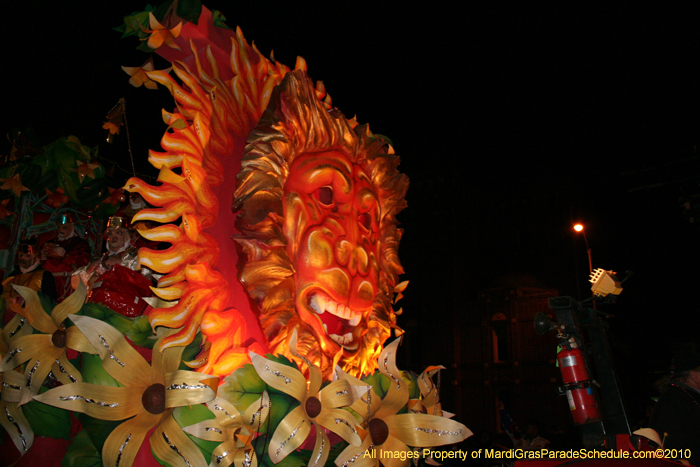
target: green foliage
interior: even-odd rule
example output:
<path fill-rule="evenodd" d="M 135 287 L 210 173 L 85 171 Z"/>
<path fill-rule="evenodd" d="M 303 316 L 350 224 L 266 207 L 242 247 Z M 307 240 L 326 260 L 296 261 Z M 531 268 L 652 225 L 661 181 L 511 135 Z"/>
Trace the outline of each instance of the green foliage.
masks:
<path fill-rule="evenodd" d="M 136 12 L 132 12 L 130 15 L 124 16 L 122 25 L 112 28 L 116 31 L 122 33 L 121 39 L 127 37 L 134 35 L 140 38 L 148 37 L 148 35 L 142 31 L 141 26 L 148 29 L 149 23 L 149 12 L 153 11 L 156 8 L 149 4 L 144 11 Z"/>
<path fill-rule="evenodd" d="M 121 421 L 111 421 L 96 419 L 85 414 L 76 412 L 75 415 L 80 420 L 83 425 L 84 430 L 88 435 L 95 448 L 98 453 L 101 453 L 105 442 L 107 438 L 117 426 L 123 422 Z"/>
<path fill-rule="evenodd" d="M 420 389 L 418 385 L 418 376 L 416 373 L 408 371 L 402 371 L 401 374 L 403 380 L 407 382 L 409 394 L 409 399 L 420 399 Z"/>
<path fill-rule="evenodd" d="M 100 453 L 95 446 L 86 430 L 81 430 L 68 447 L 61 464 L 62 467 L 100 467 L 103 465 Z"/>
<path fill-rule="evenodd" d="M 231 402 L 241 414 L 253 403 L 261 397 L 263 391 L 267 391 L 270 397 L 270 414 L 259 430 L 262 433 L 273 434 L 282 419 L 292 410 L 298 406 L 299 402 L 286 394 L 269 386 L 260 378 L 252 364 L 246 364 L 225 379 L 225 383 L 219 388 L 219 396 Z M 269 359 L 296 369 L 296 365 L 283 356 L 277 356 L 265 355 Z"/>
<path fill-rule="evenodd" d="M 191 369 L 183 362 L 194 360 L 196 356 L 201 352 L 201 346 L 202 336 L 200 331 L 195 336 L 193 340 L 190 344 L 186 346 L 182 354 L 181 363 L 179 369 L 184 370 Z"/>
<path fill-rule="evenodd" d="M 57 439 L 70 439 L 71 423 L 69 412 L 67 410 L 58 408 L 36 401 L 31 401 L 21 407 L 25 417 L 34 431 L 35 436 L 45 436 Z M 47 388 L 42 388 L 40 392 L 45 392 Z"/>
<path fill-rule="evenodd" d="M 87 316 L 100 320 L 109 324 L 126 336 L 137 346 L 148 348 L 152 348 L 156 340 L 151 338 L 154 336 L 149 322 L 147 316 L 142 316 L 131 318 L 122 315 L 112 310 L 108 307 L 102 304 L 96 303 L 85 303 L 78 313 Z"/>
<path fill-rule="evenodd" d="M 82 363 L 80 369 L 84 382 L 92 384 L 114 387 L 118 387 L 123 386 L 104 369 L 100 356 L 84 353 L 82 355 Z"/>
<path fill-rule="evenodd" d="M 269 440 L 267 436 L 263 435 L 258 437 L 252 442 L 255 449 L 259 467 L 302 467 L 308 465 L 312 451 L 307 450 L 299 450 L 291 452 L 283 459 L 276 464 L 272 461 L 268 452 Z"/>
<path fill-rule="evenodd" d="M 174 408 L 173 413 L 173 417 L 178 423 L 183 428 L 200 422 L 204 420 L 215 419 L 214 415 L 204 404 L 194 406 Z M 185 432 L 185 433 L 198 447 L 207 461 L 211 460 L 213 451 L 220 443 L 204 440 L 191 435 Z"/>
<path fill-rule="evenodd" d="M 217 27 L 231 30 L 233 29 L 229 27 L 225 24 L 226 18 L 221 12 L 217 10 L 213 10 L 212 13 L 213 24 Z"/>
<path fill-rule="evenodd" d="M 192 23 L 197 24 L 202 11 L 202 5 L 201 0 L 179 0 L 177 4 L 176 12 L 179 17 Z"/>

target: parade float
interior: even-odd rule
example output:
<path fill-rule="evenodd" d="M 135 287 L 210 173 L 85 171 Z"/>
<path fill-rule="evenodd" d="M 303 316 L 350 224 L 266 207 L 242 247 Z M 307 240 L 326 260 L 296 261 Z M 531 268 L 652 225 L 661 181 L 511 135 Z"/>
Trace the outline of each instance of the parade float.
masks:
<path fill-rule="evenodd" d="M 120 29 L 126 39 L 139 38 L 142 50 L 154 51 L 171 63 L 171 69 L 154 71 L 151 59 L 140 67 L 123 67 L 134 86 L 165 87 L 176 100 L 173 111 L 163 110 L 164 131 L 160 151 L 150 150 L 149 161 L 159 172 L 156 184 L 131 177 L 123 189 L 140 195 L 151 206 L 138 212 L 131 221 L 156 224 L 140 235 L 166 248 L 138 250 L 138 264 L 157 273 L 158 280 L 143 316 L 127 317 L 100 303 L 85 303 L 88 292 L 80 282 L 72 296 L 58 304 L 48 303 L 31 289 L 16 287 L 26 303 L 21 313 L 5 326 L 2 335 L 2 426 L 6 432 L 5 458 L 24 466 L 34 463 L 77 466 L 98 465 L 244 466 L 269 465 L 403 465 L 420 457 L 420 448 L 456 444 L 472 433 L 442 409 L 435 377 L 441 367 L 430 367 L 420 374 L 398 370 L 395 360 L 403 332 L 398 325 L 396 304 L 406 287 L 397 253 L 401 234 L 396 216 L 404 207 L 408 178 L 397 170 L 399 160 L 389 140 L 336 110 L 322 82 L 312 82 L 300 57 L 293 69 L 265 56 L 237 30 L 228 29 L 220 12 L 211 12 L 195 1 L 170 3 L 126 16 Z"/>

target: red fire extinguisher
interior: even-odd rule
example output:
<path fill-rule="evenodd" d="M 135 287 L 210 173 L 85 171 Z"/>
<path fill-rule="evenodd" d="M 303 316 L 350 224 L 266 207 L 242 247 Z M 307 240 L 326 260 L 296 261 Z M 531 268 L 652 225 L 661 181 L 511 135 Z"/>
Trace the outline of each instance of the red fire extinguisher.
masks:
<path fill-rule="evenodd" d="M 564 388 L 573 419 L 575 425 L 581 425 L 587 423 L 600 421 L 600 417 L 593 388 L 589 376 L 583 354 L 580 348 L 574 347 L 567 341 L 563 345 L 557 356 L 564 386 Z"/>

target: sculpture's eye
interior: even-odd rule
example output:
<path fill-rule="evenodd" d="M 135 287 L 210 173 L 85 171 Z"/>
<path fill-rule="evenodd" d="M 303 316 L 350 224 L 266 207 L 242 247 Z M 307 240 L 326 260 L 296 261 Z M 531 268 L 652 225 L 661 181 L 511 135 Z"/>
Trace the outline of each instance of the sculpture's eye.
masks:
<path fill-rule="evenodd" d="M 371 230 L 371 216 L 366 212 L 363 213 L 358 216 L 358 223 L 363 226 L 367 231 Z"/>
<path fill-rule="evenodd" d="M 333 204 L 333 191 L 332 187 L 328 186 L 323 186 L 325 187 L 321 187 L 314 192 L 314 196 L 317 201 L 321 204 L 325 206 L 329 206 Z"/>

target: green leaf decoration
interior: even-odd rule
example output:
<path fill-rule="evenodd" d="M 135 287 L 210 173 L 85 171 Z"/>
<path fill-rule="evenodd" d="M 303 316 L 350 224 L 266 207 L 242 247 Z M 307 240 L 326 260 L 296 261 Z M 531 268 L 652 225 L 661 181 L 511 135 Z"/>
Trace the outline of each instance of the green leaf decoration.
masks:
<path fill-rule="evenodd" d="M 138 37 L 147 37 L 148 35 L 142 32 L 141 25 L 148 29 L 149 23 L 149 12 L 153 11 L 154 7 L 149 4 L 146 7 L 145 11 L 134 12 L 124 17 L 122 25 L 121 25 L 112 29 L 122 33 L 121 39 L 127 37 L 134 35 Z"/>
<path fill-rule="evenodd" d="M 179 0 L 177 4 L 176 13 L 179 17 L 192 23 L 197 24 L 202 11 L 202 5 L 201 0 Z"/>
<path fill-rule="evenodd" d="M 282 392 L 268 386 L 258 375 L 252 364 L 247 364 L 225 378 L 224 384 L 219 387 L 218 395 L 232 403 L 240 413 L 244 413 L 247 408 L 261 397 L 263 391 L 267 390 L 271 400 L 270 414 L 259 430 L 262 433 L 273 433 L 283 418 L 292 410 L 299 405 L 299 402 Z M 270 359 L 289 366 L 295 366 L 284 357 L 265 356 Z"/>
<path fill-rule="evenodd" d="M 103 465 L 100 453 L 95 446 L 86 430 L 81 430 L 68 447 L 61 464 L 62 467 L 100 467 Z"/>
<path fill-rule="evenodd" d="M 202 336 L 200 331 L 195 336 L 192 342 L 187 346 L 185 348 L 182 354 L 180 368 L 178 369 L 185 370 L 191 369 L 183 362 L 194 360 L 196 356 L 200 353 L 201 349 Z"/>
<path fill-rule="evenodd" d="M 259 467 L 303 467 L 309 464 L 310 457 L 312 452 L 308 450 L 300 450 L 294 451 L 289 454 L 283 459 L 277 463 L 273 463 L 268 452 L 268 437 L 264 435 L 258 437 L 252 442 L 255 449 Z M 326 463 L 326 465 L 332 466 L 333 464 Z"/>
<path fill-rule="evenodd" d="M 32 164 L 24 164 L 18 170 L 21 174 L 22 184 L 31 190 L 36 189 L 41 178 L 42 174 L 41 168 L 39 166 Z"/>
<path fill-rule="evenodd" d="M 403 380 L 407 382 L 409 394 L 409 399 L 416 399 L 420 398 L 420 389 L 418 385 L 418 376 L 416 373 L 408 371 L 402 371 L 401 374 Z"/>
<path fill-rule="evenodd" d="M 56 439 L 70 440 L 71 422 L 69 412 L 66 410 L 47 405 L 37 401 L 31 401 L 22 406 L 24 415 L 34 432 L 35 436 L 44 436 Z M 42 388 L 41 393 L 45 392 L 47 388 Z"/>
<path fill-rule="evenodd" d="M 97 419 L 84 414 L 76 412 L 75 414 L 78 419 L 83 425 L 84 430 L 88 435 L 93 445 L 98 453 L 101 453 L 105 442 L 107 438 L 117 426 L 124 421 L 110 421 Z"/>
<path fill-rule="evenodd" d="M 82 355 L 82 363 L 80 369 L 84 382 L 98 385 L 116 387 L 121 387 L 122 385 L 107 372 L 102 365 L 102 361 L 99 355 L 95 355 L 84 353 Z"/>
<path fill-rule="evenodd" d="M 173 412 L 173 416 L 181 427 L 189 426 L 208 419 L 215 419 L 214 415 L 204 404 L 194 406 L 174 408 Z M 185 433 L 198 447 L 206 460 L 211 460 L 213 450 L 220 444 L 216 442 L 204 440 L 191 435 L 189 433 Z"/>
<path fill-rule="evenodd" d="M 390 386 L 391 382 L 387 377 L 383 375 L 377 370 L 371 375 L 361 378 L 361 380 L 372 386 L 372 390 L 381 398 L 384 398 Z"/>
<path fill-rule="evenodd" d="M 78 313 L 100 320 L 109 324 L 126 336 L 137 346 L 148 348 L 152 348 L 155 343 L 155 339 L 151 339 L 154 334 L 146 316 L 142 316 L 131 318 L 122 315 L 99 303 L 85 303 Z"/>
<path fill-rule="evenodd" d="M 224 22 L 226 21 L 226 17 L 219 11 L 217 10 L 213 10 L 212 15 L 213 20 L 213 24 L 217 27 L 232 30 L 232 28 L 228 27 Z"/>

